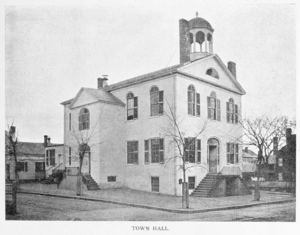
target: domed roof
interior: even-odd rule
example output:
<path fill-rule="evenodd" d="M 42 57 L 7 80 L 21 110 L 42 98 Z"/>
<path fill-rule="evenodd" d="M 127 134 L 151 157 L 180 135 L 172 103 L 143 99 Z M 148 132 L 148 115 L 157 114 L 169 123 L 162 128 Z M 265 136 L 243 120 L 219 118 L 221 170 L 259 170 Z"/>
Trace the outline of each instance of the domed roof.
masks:
<path fill-rule="evenodd" d="M 212 31 L 214 31 L 209 22 L 202 18 L 198 17 L 196 17 L 189 21 L 189 27 L 190 29 L 195 28 L 206 28 Z"/>

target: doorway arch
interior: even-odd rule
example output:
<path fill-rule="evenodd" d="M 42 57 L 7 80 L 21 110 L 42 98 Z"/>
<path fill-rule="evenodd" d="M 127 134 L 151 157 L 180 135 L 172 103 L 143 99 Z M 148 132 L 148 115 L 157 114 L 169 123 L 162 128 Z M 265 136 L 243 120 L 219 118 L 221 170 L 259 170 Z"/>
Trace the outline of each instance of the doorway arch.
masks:
<path fill-rule="evenodd" d="M 216 173 L 218 172 L 219 158 L 219 140 L 215 138 L 210 138 L 207 143 L 207 160 L 209 173 Z"/>

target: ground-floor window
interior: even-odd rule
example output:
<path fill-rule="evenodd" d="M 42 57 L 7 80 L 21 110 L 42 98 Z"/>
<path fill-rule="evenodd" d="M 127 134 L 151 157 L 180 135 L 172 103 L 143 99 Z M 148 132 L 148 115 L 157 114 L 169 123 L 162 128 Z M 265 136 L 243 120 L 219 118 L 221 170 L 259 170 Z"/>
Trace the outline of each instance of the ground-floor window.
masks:
<path fill-rule="evenodd" d="M 35 171 L 37 172 L 41 172 L 45 171 L 45 163 L 43 162 L 36 162 L 35 165 Z"/>
<path fill-rule="evenodd" d="M 128 141 L 127 144 L 127 163 L 130 164 L 138 164 L 138 141 Z"/>
<path fill-rule="evenodd" d="M 116 182 L 116 176 L 108 176 L 107 179 L 108 182 Z"/>
<path fill-rule="evenodd" d="M 188 177 L 188 181 L 189 189 L 194 189 L 195 187 L 195 177 Z"/>
<path fill-rule="evenodd" d="M 227 163 L 230 164 L 235 164 L 233 163 L 237 164 L 238 163 L 239 155 L 239 151 L 238 144 L 232 143 L 227 143 Z"/>
<path fill-rule="evenodd" d="M 54 166 L 55 164 L 55 149 L 49 149 L 51 150 L 47 150 L 46 153 L 46 165 L 49 166 Z"/>
<path fill-rule="evenodd" d="M 150 161 L 151 159 L 151 163 L 164 163 L 164 139 L 162 138 L 153 138 L 155 139 L 145 140 L 144 151 L 145 149 L 145 163 L 150 163 Z M 149 158 L 150 155 L 150 159 Z"/>
<path fill-rule="evenodd" d="M 190 138 L 186 138 L 184 139 L 185 141 L 184 145 L 185 149 L 185 162 L 195 163 L 197 160 L 197 163 L 201 163 L 201 141 L 200 139 Z"/>
<path fill-rule="evenodd" d="M 19 162 L 18 161 L 17 166 L 18 171 L 22 171 L 27 172 L 28 170 L 28 166 L 27 162 Z"/>
<path fill-rule="evenodd" d="M 158 192 L 159 192 L 159 177 L 151 177 L 151 191 Z"/>

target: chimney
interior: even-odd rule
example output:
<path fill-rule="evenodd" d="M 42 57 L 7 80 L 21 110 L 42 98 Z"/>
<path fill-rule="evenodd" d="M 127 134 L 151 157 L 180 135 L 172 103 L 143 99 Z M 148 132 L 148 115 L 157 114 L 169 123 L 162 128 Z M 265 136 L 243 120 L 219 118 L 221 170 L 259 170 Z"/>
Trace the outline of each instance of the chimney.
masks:
<path fill-rule="evenodd" d="M 290 128 L 286 128 L 286 145 L 288 150 L 290 150 L 291 144 L 292 129 Z"/>
<path fill-rule="evenodd" d="M 47 135 L 44 135 L 44 147 L 47 147 L 47 139 L 48 141 Z"/>
<path fill-rule="evenodd" d="M 180 19 L 179 22 L 179 33 L 180 59 L 180 64 L 183 64 L 190 61 L 190 40 L 189 27 L 189 23 L 188 21 L 184 19 Z"/>
<path fill-rule="evenodd" d="M 48 140 L 48 144 L 52 143 L 50 142 L 51 138 L 49 137 L 46 139 Z"/>
<path fill-rule="evenodd" d="M 248 147 L 245 147 L 245 152 L 248 153 Z"/>
<path fill-rule="evenodd" d="M 98 89 L 100 89 L 106 87 L 108 85 L 107 82 L 108 78 L 106 77 L 109 75 L 102 75 L 103 77 L 102 78 L 98 78 L 97 82 L 98 80 Z"/>
<path fill-rule="evenodd" d="M 235 78 L 237 78 L 236 75 L 236 63 L 229 61 L 228 64 L 228 68 L 229 70 Z"/>

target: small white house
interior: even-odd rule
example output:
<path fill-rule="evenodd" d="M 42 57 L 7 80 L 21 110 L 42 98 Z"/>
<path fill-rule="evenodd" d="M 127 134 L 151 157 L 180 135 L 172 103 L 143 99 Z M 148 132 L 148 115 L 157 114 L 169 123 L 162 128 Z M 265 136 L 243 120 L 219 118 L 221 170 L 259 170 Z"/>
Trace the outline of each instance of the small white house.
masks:
<path fill-rule="evenodd" d="M 119 185 L 139 190 L 158 192 L 173 195 L 181 195 L 181 186 L 178 181 L 183 178 L 182 171 L 177 167 L 182 164 L 180 159 L 175 159 L 179 150 L 174 144 L 171 137 L 166 134 L 166 129 L 173 128 L 168 117 L 172 111 L 180 120 L 180 130 L 184 133 L 186 140 L 191 140 L 207 120 L 207 125 L 203 133 L 194 139 L 194 146 L 185 151 L 188 156 L 187 179 L 191 193 L 208 174 L 239 177 L 241 175 L 242 149 L 236 140 L 242 135 L 242 128 L 238 121 L 242 106 L 241 96 L 246 93 L 237 80 L 235 63 L 228 61 L 228 68 L 218 55 L 213 52 L 213 34 L 214 30 L 206 20 L 197 17 L 189 21 L 183 19 L 179 20 L 180 32 L 180 64 L 109 85 L 107 83 L 107 77 L 99 78 L 97 88 L 81 88 L 74 98 L 62 103 L 64 107 L 64 153 L 66 166 L 78 166 L 78 161 L 72 162 L 78 148 L 78 142 L 75 138 L 92 136 L 88 144 L 90 150 L 86 157 L 82 171 L 90 176 L 102 187 Z"/>

